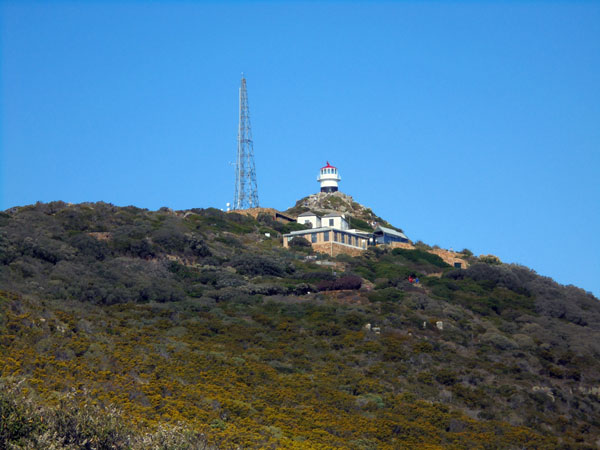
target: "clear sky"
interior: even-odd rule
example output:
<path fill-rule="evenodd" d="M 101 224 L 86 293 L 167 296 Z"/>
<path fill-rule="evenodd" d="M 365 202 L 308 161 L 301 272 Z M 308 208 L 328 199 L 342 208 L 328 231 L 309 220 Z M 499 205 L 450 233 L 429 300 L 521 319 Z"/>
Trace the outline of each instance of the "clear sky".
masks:
<path fill-rule="evenodd" d="M 224 207 L 233 197 L 240 72 L 246 73 L 261 205 L 287 210 L 299 198 L 318 191 L 317 172 L 327 159 L 341 170 L 340 189 L 405 231 L 411 239 L 454 249 L 470 248 L 475 254 L 497 254 L 503 261 L 523 264 L 562 283 L 600 293 L 600 2 L 254 2 L 50 2 L 4 1 L 0 3 L 0 116 L 1 174 L 0 209 L 42 201 L 100 201 L 150 208 Z"/>

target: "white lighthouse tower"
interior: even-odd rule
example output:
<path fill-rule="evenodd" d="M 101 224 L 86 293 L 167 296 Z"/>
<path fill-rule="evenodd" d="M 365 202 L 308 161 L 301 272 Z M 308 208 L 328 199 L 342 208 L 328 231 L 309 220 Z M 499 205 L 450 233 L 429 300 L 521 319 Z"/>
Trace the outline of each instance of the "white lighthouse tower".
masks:
<path fill-rule="evenodd" d="M 319 175 L 316 180 L 320 182 L 321 192 L 331 193 L 338 191 L 338 182 L 342 179 L 339 175 L 338 170 L 336 167 L 330 165 L 327 160 L 327 165 L 321 168 Z"/>

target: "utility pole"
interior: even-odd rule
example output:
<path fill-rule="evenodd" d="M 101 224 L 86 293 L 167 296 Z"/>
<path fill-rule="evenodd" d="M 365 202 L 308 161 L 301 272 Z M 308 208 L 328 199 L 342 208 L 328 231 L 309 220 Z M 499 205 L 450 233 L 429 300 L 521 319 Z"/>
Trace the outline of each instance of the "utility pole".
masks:
<path fill-rule="evenodd" d="M 239 120 L 237 146 L 235 194 L 233 205 L 233 210 L 252 208 L 259 206 L 254 156 L 252 135 L 248 103 L 246 80 L 242 73 L 241 84 L 239 91 Z"/>

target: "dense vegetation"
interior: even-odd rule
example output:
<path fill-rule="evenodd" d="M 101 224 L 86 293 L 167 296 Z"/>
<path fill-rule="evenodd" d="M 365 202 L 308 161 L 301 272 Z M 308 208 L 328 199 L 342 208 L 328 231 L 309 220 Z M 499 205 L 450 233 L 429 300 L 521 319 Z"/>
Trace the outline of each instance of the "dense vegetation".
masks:
<path fill-rule="evenodd" d="M 0 214 L 0 448 L 66 448 L 230 448 L 236 446 L 302 448 L 597 448 L 600 436 L 600 305 L 596 298 L 572 286 L 564 287 L 523 267 L 472 260 L 467 270 L 450 268 L 440 258 L 423 250 L 374 248 L 357 257 L 314 257 L 309 247 L 300 245 L 283 250 L 279 235 L 289 229 L 267 217 L 252 218 L 211 209 L 174 212 L 165 208 L 155 211 L 99 203 L 74 205 L 57 202 L 12 209 Z M 420 284 L 408 282 L 409 274 L 420 278 Z"/>

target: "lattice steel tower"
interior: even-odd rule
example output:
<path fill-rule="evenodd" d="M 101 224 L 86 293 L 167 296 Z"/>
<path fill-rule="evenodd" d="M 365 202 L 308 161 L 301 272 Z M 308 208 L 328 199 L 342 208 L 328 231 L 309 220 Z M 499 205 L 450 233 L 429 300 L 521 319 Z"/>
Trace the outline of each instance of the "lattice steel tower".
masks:
<path fill-rule="evenodd" d="M 238 138 L 236 166 L 236 174 L 235 195 L 233 205 L 234 210 L 251 208 L 259 206 L 254 156 L 252 135 L 248 103 L 246 80 L 242 73 L 241 84 L 239 91 L 239 115 Z"/>

